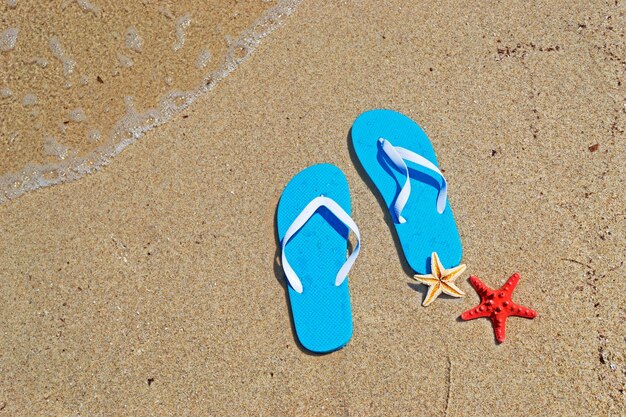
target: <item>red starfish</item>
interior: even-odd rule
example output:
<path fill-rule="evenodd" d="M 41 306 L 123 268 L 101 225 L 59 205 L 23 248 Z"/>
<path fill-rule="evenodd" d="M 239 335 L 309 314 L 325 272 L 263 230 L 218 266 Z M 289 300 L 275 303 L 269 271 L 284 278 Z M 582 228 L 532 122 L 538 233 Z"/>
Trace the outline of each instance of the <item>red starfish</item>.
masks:
<path fill-rule="evenodd" d="M 478 306 L 465 312 L 461 315 L 461 319 L 466 320 L 470 320 L 482 317 L 488 317 L 492 322 L 494 329 L 496 339 L 500 344 L 505 340 L 506 332 L 506 319 L 510 316 L 517 316 L 532 319 L 537 316 L 537 312 L 531 309 L 515 304 L 511 299 L 512 293 L 520 280 L 520 275 L 515 272 L 499 290 L 494 290 L 486 286 L 477 276 L 470 276 L 470 282 L 480 296 L 482 301 Z"/>

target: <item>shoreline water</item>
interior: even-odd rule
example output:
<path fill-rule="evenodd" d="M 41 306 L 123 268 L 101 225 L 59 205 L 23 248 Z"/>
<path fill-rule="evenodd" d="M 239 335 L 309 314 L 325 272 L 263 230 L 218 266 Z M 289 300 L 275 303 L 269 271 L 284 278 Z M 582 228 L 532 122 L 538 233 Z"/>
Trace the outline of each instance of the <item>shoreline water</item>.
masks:
<path fill-rule="evenodd" d="M 0 175 L 0 205 L 26 193 L 41 188 L 79 179 L 98 170 L 109 163 L 113 158 L 149 131 L 168 122 L 182 111 L 189 107 L 198 97 L 210 91 L 241 64 L 247 60 L 264 38 L 282 25 L 287 17 L 291 15 L 302 0 L 279 0 L 276 4 L 267 9 L 248 27 L 241 32 L 237 38 L 227 38 L 227 46 L 221 65 L 207 73 L 196 88 L 188 90 L 173 89 L 167 92 L 158 99 L 157 105 L 138 112 L 131 96 L 125 96 L 126 113 L 114 123 L 107 134 L 95 129 L 89 132 L 89 138 L 103 143 L 85 154 L 72 155 L 71 149 L 59 142 L 52 136 L 44 137 L 43 151 L 46 156 L 58 157 L 58 161 L 39 164 L 28 163 L 21 169 Z M 190 19 L 186 14 L 176 21 L 176 43 L 173 50 L 179 50 L 184 44 L 184 27 L 189 25 Z M 62 61 L 65 72 L 70 71 L 75 63 L 67 57 L 58 40 L 53 37 L 54 42 L 51 46 L 56 57 Z M 208 49 L 204 48 L 198 56 L 195 64 L 198 69 L 202 68 L 213 58 Z M 141 49 L 141 39 L 131 30 L 126 36 L 126 45 L 137 50 Z M 70 112 L 70 119 L 80 122 L 85 118 L 83 111 L 80 107 Z M 28 105 L 27 98 L 34 104 L 37 98 L 31 94 L 25 97 L 24 105 Z M 13 141 L 17 135 L 9 135 L 8 140 Z M 46 61 L 40 61 L 40 65 L 47 65 Z M 9 95 L 8 87 L 4 87 Z"/>

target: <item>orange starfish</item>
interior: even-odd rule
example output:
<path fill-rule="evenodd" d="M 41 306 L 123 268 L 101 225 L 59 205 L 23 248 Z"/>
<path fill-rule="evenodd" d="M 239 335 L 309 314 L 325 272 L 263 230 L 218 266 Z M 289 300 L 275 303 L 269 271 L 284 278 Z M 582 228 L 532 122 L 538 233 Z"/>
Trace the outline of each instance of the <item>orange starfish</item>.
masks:
<path fill-rule="evenodd" d="M 460 317 L 464 320 L 470 320 L 482 317 L 488 317 L 492 322 L 496 339 L 500 344 L 505 340 L 506 334 L 506 319 L 510 316 L 517 316 L 532 319 L 537 316 L 537 312 L 531 309 L 516 304 L 511 300 L 512 294 L 520 279 L 520 275 L 515 272 L 499 290 L 494 290 L 486 286 L 477 276 L 470 276 L 470 282 L 481 298 L 481 302 L 478 306 L 463 313 Z"/>
<path fill-rule="evenodd" d="M 429 286 L 429 290 L 423 302 L 422 306 L 428 306 L 443 292 L 454 297 L 464 297 L 465 293 L 454 284 L 454 280 L 467 268 L 464 263 L 450 269 L 445 269 L 441 263 L 436 252 L 433 252 L 431 256 L 431 274 L 423 275 L 414 275 L 413 278 Z"/>

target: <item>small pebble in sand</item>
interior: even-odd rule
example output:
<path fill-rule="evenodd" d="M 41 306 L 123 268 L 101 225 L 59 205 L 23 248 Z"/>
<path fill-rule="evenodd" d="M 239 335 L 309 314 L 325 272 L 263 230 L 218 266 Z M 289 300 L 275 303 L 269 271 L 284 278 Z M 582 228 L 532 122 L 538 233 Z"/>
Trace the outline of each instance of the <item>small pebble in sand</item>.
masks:
<path fill-rule="evenodd" d="M 125 46 L 129 49 L 131 49 L 137 52 L 142 52 L 142 46 L 143 42 L 141 38 L 138 34 L 136 27 L 130 27 L 126 30 L 125 39 Z"/>
<path fill-rule="evenodd" d="M 196 62 L 196 66 L 198 69 L 202 69 L 206 67 L 211 60 L 212 56 L 208 48 L 203 48 L 197 57 Z"/>
<path fill-rule="evenodd" d="M 4 52 L 8 52 L 14 49 L 17 41 L 17 37 L 19 33 L 19 28 L 12 27 L 3 31 L 0 35 L 0 51 Z"/>
<path fill-rule="evenodd" d="M 8 8 L 15 8 L 17 5 L 17 0 L 6 0 L 6 5 L 7 3 Z"/>
<path fill-rule="evenodd" d="M 23 97 L 22 104 L 25 106 L 32 106 L 36 104 L 37 102 L 37 96 L 34 94 L 27 94 Z"/>
<path fill-rule="evenodd" d="M 75 122 L 80 122 L 78 123 L 85 121 L 87 118 L 82 108 L 77 108 L 71 111 L 70 110 L 69 116 L 71 120 Z"/>

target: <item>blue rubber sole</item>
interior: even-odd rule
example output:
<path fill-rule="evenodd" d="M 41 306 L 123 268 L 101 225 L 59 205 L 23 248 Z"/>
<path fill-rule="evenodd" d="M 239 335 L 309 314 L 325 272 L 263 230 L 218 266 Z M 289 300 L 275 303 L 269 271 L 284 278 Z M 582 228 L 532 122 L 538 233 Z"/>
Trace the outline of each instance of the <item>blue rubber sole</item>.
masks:
<path fill-rule="evenodd" d="M 304 348 L 313 352 L 322 353 L 332 352 L 345 346 L 352 337 L 353 327 L 349 292 L 347 279 L 339 286 L 335 286 L 335 276 L 346 260 L 349 229 L 332 215 L 325 207 L 321 207 L 298 232 L 294 235 L 285 248 L 285 252 L 290 264 L 302 282 L 304 292 L 298 293 L 287 283 L 290 306 L 297 337 Z M 346 178 L 338 167 L 328 164 L 319 164 L 307 168 L 292 178 L 283 191 L 277 209 L 277 225 L 279 238 L 281 242 L 290 225 L 310 201 L 321 195 L 331 198 L 349 214 L 351 213 L 350 193 Z"/>
<path fill-rule="evenodd" d="M 430 274 L 430 259 L 432 252 L 437 252 L 443 264 L 450 267 L 458 265 L 462 258 L 462 247 L 459 234 L 449 201 L 443 213 L 439 214 L 436 209 L 436 200 L 439 189 L 438 181 L 430 175 L 429 171 L 417 165 L 407 162 L 411 171 L 411 195 L 402 213 L 408 222 L 403 224 L 395 223 L 395 228 L 407 262 L 417 274 Z M 434 150 L 427 136 L 418 124 L 403 114 L 390 110 L 371 110 L 362 114 L 355 120 L 351 132 L 351 138 L 354 150 L 361 164 L 382 196 L 390 212 L 393 213 L 392 205 L 405 180 L 405 176 L 392 167 L 387 161 L 378 143 L 379 138 L 385 138 L 395 146 L 402 147 L 419 154 L 438 166 Z"/>

